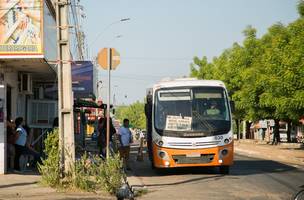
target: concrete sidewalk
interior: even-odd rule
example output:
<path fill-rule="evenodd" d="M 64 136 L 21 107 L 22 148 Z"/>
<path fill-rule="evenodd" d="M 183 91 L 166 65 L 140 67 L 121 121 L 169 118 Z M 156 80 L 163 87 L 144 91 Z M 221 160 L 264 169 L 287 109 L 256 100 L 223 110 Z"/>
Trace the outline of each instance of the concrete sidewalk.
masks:
<path fill-rule="evenodd" d="M 282 143 L 278 145 L 274 145 L 263 143 L 253 140 L 238 140 L 240 141 L 235 141 L 234 149 L 236 154 L 244 155 L 245 156 L 264 159 L 271 160 L 284 163 L 295 167 L 304 169 L 304 148 L 302 147 L 298 144 L 294 144 Z"/>
<path fill-rule="evenodd" d="M 48 187 L 44 187 L 39 184 L 39 179 L 40 181 L 41 176 L 36 174 L 30 173 L 24 173 L 22 174 L 12 174 L 0 175 L 0 200 L 13 200 L 18 199 L 18 200 L 22 199 L 29 200 L 61 200 L 65 199 L 72 200 L 79 200 L 83 199 L 86 200 L 108 200 L 117 199 L 111 196 L 104 192 L 100 193 L 75 192 L 59 192 L 54 189 Z"/>

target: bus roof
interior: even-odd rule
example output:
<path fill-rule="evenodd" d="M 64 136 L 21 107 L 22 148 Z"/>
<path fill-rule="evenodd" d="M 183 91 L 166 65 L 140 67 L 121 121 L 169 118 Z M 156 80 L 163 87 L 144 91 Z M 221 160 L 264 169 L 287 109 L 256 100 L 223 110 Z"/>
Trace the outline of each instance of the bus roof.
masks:
<path fill-rule="evenodd" d="M 182 78 L 178 79 L 174 79 L 161 81 L 153 86 L 155 88 L 161 88 L 174 87 L 193 86 L 207 86 L 224 87 L 225 89 L 225 85 L 222 81 L 216 80 L 200 80 L 193 78 Z"/>

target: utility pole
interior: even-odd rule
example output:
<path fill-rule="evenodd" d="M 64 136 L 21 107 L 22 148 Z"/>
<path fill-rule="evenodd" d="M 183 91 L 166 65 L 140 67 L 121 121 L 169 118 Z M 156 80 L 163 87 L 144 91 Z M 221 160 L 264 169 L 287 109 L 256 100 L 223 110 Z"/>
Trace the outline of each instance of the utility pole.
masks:
<path fill-rule="evenodd" d="M 57 70 L 58 78 L 58 97 L 59 131 L 59 138 L 60 160 L 60 169 L 63 176 L 63 172 L 69 172 L 74 163 L 75 159 L 74 131 L 73 114 L 73 102 L 72 87 L 71 64 L 71 58 L 69 40 L 69 31 L 68 16 L 69 0 L 57 0 L 56 5 L 56 17 L 57 29 L 58 51 L 58 66 Z"/>
<path fill-rule="evenodd" d="M 107 124 L 106 125 L 107 128 L 106 133 L 106 140 L 107 138 L 106 145 L 106 158 L 108 159 L 110 155 L 109 149 L 110 135 L 110 107 L 111 83 L 111 78 L 112 60 L 112 50 L 113 49 L 109 48 L 109 52 L 108 61 L 109 65 L 107 69 L 108 75 L 108 94 L 107 99 L 106 120 Z"/>
<path fill-rule="evenodd" d="M 107 121 L 106 119 L 107 124 L 106 125 L 107 129 L 106 134 L 107 138 L 106 145 L 106 158 L 109 158 L 110 154 L 109 155 L 110 128 L 110 109 L 111 85 L 111 70 L 115 70 L 116 68 L 120 63 L 120 54 L 113 48 L 104 48 L 100 51 L 99 52 L 97 58 L 98 63 L 103 69 L 107 70 L 108 78 L 108 93 L 107 100 L 106 117 Z"/>

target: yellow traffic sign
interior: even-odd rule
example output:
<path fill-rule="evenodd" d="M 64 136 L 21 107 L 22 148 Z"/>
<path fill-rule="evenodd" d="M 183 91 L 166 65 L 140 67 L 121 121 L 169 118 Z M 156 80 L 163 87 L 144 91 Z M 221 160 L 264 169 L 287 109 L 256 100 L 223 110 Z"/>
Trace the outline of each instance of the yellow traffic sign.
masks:
<path fill-rule="evenodd" d="M 110 53 L 108 48 L 104 48 L 100 51 L 99 52 L 97 57 L 97 61 L 101 68 L 106 69 L 104 70 L 108 69 L 109 63 L 109 61 L 111 66 L 111 70 L 115 70 L 120 63 L 120 54 L 114 48 L 110 48 Z M 111 56 L 111 60 L 109 60 L 109 52 Z"/>
<path fill-rule="evenodd" d="M 104 48 L 100 51 L 99 52 L 97 57 L 97 61 L 101 68 L 105 69 L 105 71 L 108 67 L 108 48 Z"/>
<path fill-rule="evenodd" d="M 111 69 L 114 70 L 115 70 L 120 63 L 120 56 L 119 52 L 115 51 L 117 50 L 113 48 L 109 48 L 111 49 Z"/>

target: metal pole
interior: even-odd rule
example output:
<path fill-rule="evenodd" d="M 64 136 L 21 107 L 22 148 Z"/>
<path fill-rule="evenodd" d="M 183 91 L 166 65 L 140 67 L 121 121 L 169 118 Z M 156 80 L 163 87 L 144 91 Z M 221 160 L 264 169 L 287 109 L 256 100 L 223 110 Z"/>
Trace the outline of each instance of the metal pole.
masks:
<path fill-rule="evenodd" d="M 72 83 L 71 70 L 71 60 L 69 40 L 68 8 L 69 4 L 67 0 L 57 0 L 56 7 L 57 38 L 58 42 L 58 67 L 57 71 L 58 75 L 58 100 L 59 130 L 60 142 L 59 146 L 60 150 L 60 162 L 61 172 L 63 176 L 63 170 L 67 173 L 71 171 L 71 167 L 73 166 L 75 158 L 74 132 L 73 109 Z"/>
<path fill-rule="evenodd" d="M 111 95 L 110 91 L 111 85 L 111 80 L 110 80 L 112 64 L 112 53 L 111 48 L 109 48 L 108 61 L 109 65 L 108 66 L 108 87 L 107 104 L 107 121 L 106 142 L 106 157 L 108 160 L 109 156 L 109 152 L 110 130 L 110 99 Z"/>

